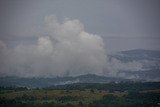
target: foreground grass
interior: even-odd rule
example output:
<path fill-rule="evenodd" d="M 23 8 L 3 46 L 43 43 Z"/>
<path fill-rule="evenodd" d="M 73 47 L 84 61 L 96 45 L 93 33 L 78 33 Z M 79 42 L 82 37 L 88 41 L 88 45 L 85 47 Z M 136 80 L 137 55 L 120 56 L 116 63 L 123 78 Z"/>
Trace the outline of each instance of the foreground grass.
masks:
<path fill-rule="evenodd" d="M 110 93 L 106 91 L 91 90 L 87 89 L 89 90 L 82 90 L 84 91 L 78 90 L 33 90 L 17 91 L 1 92 L 0 95 L 0 99 L 4 99 L 9 101 L 12 100 L 20 101 L 24 103 L 31 103 L 38 104 L 49 103 L 53 102 L 62 105 L 71 104 L 75 106 L 82 105 L 83 103 L 83 106 L 87 106 L 93 101 L 100 100 L 105 95 L 111 94 L 119 96 L 122 96 L 126 94 L 126 93 L 119 92 L 115 93 Z"/>
<path fill-rule="evenodd" d="M 46 90 L 40 89 L 42 90 L 18 90 L 20 91 L 14 90 L 6 90 L 0 91 L 0 107 L 159 107 L 160 105 L 160 89 L 152 90 L 146 90 L 135 92 L 122 92 L 116 91 L 112 93 L 107 91 L 99 90 L 88 89 L 82 90 Z"/>

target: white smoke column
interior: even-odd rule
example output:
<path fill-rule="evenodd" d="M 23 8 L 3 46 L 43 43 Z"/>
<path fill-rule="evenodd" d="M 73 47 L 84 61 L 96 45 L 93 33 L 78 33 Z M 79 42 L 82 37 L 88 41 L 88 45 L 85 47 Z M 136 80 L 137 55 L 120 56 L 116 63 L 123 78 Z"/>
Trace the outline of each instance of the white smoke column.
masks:
<path fill-rule="evenodd" d="M 103 41 L 101 37 L 97 35 L 91 34 L 85 31 L 84 28 L 83 24 L 78 20 L 64 20 L 64 21 L 60 23 L 55 16 L 51 15 L 45 17 L 46 28 L 45 28 L 48 36 L 42 36 L 38 37 L 37 42 L 38 43 L 25 45 L 24 44 L 20 44 L 13 49 L 10 53 L 10 54 L 7 58 L 8 62 L 4 65 L 6 69 L 2 71 L 1 70 L 1 74 L 12 75 L 10 76 L 32 77 L 50 77 L 54 76 L 77 75 L 90 73 L 93 74 L 97 74 L 102 75 L 106 64 L 106 56 L 103 44 Z"/>
<path fill-rule="evenodd" d="M 7 48 L 7 46 L 4 42 L 0 40 L 0 75 L 27 77 L 45 77 L 64 76 L 68 76 L 68 75 L 72 76 L 84 74 L 95 74 L 109 76 L 117 76 L 118 71 L 137 71 L 142 70 L 143 66 L 140 62 L 133 61 L 133 62 L 124 63 L 114 58 L 112 58 L 109 62 L 106 55 L 102 38 L 98 35 L 91 34 L 85 31 L 82 23 L 78 20 L 72 20 L 66 19 L 60 23 L 55 16 L 51 15 L 45 17 L 45 29 L 48 36 L 38 36 L 36 44 L 19 44 L 15 47 L 11 49 L 12 48 Z"/>
<path fill-rule="evenodd" d="M 56 64 L 55 70 L 59 72 L 58 73 L 62 74 L 66 73 L 67 74 L 76 75 L 88 73 L 92 73 L 101 74 L 106 63 L 106 58 L 105 51 L 103 45 L 103 41 L 101 37 L 100 36 L 91 34 L 84 31 L 84 27 L 82 23 L 81 24 L 79 20 L 65 20 L 64 22 L 60 23 L 58 22 L 56 17 L 52 15 L 51 16 L 47 16 L 45 19 L 47 30 L 51 36 L 50 35 L 50 40 L 52 40 L 53 46 L 53 50 L 52 57 L 54 64 L 55 66 Z"/>

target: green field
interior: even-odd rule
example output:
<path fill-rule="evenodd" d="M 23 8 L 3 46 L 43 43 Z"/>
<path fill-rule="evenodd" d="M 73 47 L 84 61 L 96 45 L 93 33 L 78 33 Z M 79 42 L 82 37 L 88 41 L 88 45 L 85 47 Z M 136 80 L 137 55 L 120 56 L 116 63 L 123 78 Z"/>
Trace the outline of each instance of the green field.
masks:
<path fill-rule="evenodd" d="M 20 101 L 24 103 L 34 103 L 36 105 L 46 103 L 56 103 L 62 105 L 71 104 L 77 106 L 81 103 L 85 106 L 88 106 L 92 101 L 101 100 L 104 95 L 113 94 L 118 96 L 122 96 L 126 94 L 127 93 L 109 93 L 105 91 L 91 90 L 82 90 L 84 91 L 78 90 L 26 90 L 24 91 L 5 91 L 1 92 L 0 97 L 0 99 L 4 99 L 9 101 L 10 100 L 15 100 Z"/>
<path fill-rule="evenodd" d="M 31 89 L 24 87 L 0 87 L 0 107 L 160 107 L 160 83 L 158 82 L 155 82 L 151 83 L 123 83 L 115 84 L 117 83 L 101 84 L 72 84 L 60 86 L 36 89 L 32 88 Z"/>

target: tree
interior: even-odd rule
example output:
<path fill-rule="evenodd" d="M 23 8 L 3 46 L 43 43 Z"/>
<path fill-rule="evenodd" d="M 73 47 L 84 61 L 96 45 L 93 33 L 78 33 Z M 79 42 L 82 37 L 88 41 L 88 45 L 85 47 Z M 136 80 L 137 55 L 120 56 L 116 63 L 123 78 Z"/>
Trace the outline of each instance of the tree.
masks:
<path fill-rule="evenodd" d="M 94 93 L 94 90 L 92 89 L 89 91 L 92 93 Z"/>
<path fill-rule="evenodd" d="M 84 107 L 83 103 L 80 101 L 79 100 L 79 105 L 80 107 Z"/>

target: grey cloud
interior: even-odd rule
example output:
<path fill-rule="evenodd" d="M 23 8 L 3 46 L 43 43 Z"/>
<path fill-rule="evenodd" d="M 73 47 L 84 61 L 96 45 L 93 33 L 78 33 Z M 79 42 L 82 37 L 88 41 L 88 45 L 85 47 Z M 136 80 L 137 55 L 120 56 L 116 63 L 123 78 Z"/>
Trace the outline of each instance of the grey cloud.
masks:
<path fill-rule="evenodd" d="M 38 43 L 25 45 L 23 44 L 19 44 L 15 47 L 12 49 L 7 49 L 10 51 L 9 55 L 5 58 L 5 62 L 1 70 L 1 74 L 5 75 L 18 76 L 32 77 L 33 76 L 45 76 L 47 77 L 60 75 L 58 76 L 71 75 L 76 75 L 88 73 L 93 73 L 102 74 L 104 68 L 106 63 L 106 56 L 105 51 L 103 45 L 103 41 L 101 37 L 100 36 L 88 33 L 84 30 L 83 24 L 78 20 L 77 19 L 73 20 L 71 20 L 67 19 L 60 23 L 56 18 L 55 16 L 51 15 L 45 17 L 46 27 L 49 36 L 42 36 L 38 37 L 37 42 Z M 5 48 L 5 47 L 4 43 L 1 43 L 1 48 Z"/>
<path fill-rule="evenodd" d="M 142 70 L 143 66 L 140 62 L 133 61 L 133 62 L 124 63 L 117 59 L 113 58 L 110 60 L 108 60 L 106 50 L 104 47 L 103 39 L 98 35 L 92 34 L 85 31 L 84 26 L 81 22 L 77 19 L 72 20 L 67 18 L 61 22 L 57 19 L 57 17 L 53 15 L 45 16 L 45 28 L 47 35 L 40 36 L 36 36 L 35 41 L 37 43 L 29 44 L 23 44 L 19 43 L 14 47 L 7 47 L 7 44 L 1 40 L 0 43 L 0 51 L 1 49 L 0 56 L 1 61 L 0 72 L 1 76 L 9 76 L 32 77 L 43 77 L 66 76 L 73 76 L 85 74 L 91 73 L 90 74 L 104 75 L 111 76 L 117 76 L 118 71 L 137 71 Z M 125 74 L 121 75 L 121 76 L 125 77 Z"/>

